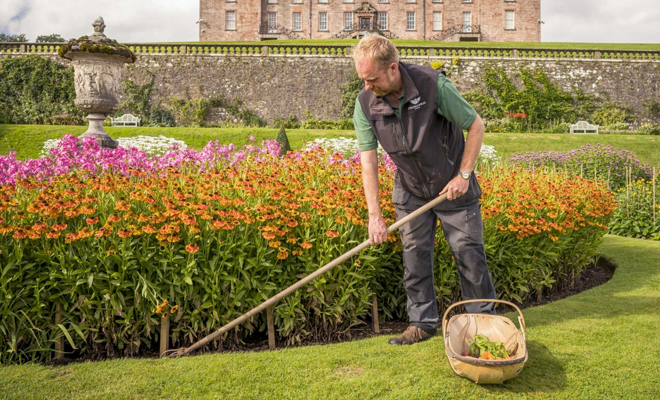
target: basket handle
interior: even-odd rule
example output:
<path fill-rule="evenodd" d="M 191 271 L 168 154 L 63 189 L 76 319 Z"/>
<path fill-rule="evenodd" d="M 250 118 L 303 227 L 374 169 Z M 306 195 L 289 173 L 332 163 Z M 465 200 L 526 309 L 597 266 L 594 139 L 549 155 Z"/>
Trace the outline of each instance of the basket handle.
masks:
<path fill-rule="evenodd" d="M 519 316 L 518 318 L 521 331 L 522 331 L 523 335 L 525 334 L 525 324 L 523 315 L 519 307 L 509 301 L 497 299 L 471 299 L 457 302 L 451 305 L 445 312 L 442 319 L 441 326 L 442 324 L 443 337 L 446 337 L 446 331 L 448 322 L 447 319 L 449 313 L 453 308 L 464 304 L 480 302 L 480 303 L 487 302 L 502 303 L 511 306 L 518 312 Z"/>

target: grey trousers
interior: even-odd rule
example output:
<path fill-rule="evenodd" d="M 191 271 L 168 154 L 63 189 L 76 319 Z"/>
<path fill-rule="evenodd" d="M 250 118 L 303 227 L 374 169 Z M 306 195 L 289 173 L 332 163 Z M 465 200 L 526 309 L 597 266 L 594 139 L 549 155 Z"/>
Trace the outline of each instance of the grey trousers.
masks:
<path fill-rule="evenodd" d="M 437 329 L 439 322 L 439 317 L 433 275 L 435 236 L 438 217 L 457 266 L 463 300 L 482 298 L 495 299 L 495 289 L 487 267 L 483 237 L 483 225 L 479 202 L 475 201 L 469 204 L 461 205 L 452 209 L 447 209 L 447 203 L 440 207 L 436 207 L 399 228 L 403 249 L 403 257 L 404 273 L 403 282 L 407 295 L 407 310 L 411 325 L 426 329 Z M 397 219 L 401 219 L 428 202 L 407 193 L 403 196 L 399 193 L 394 193 L 392 199 L 399 198 L 395 203 Z M 472 303 L 465 306 L 467 312 L 494 314 L 493 303 Z"/>

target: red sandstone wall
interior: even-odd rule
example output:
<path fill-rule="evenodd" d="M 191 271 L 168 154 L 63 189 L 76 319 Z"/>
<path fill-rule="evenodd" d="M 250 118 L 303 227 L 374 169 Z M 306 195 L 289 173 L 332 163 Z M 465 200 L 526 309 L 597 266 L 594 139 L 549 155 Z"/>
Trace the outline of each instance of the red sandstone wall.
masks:
<path fill-rule="evenodd" d="M 468 2 L 460 0 L 389 0 L 370 0 L 369 4 L 378 11 L 388 13 L 388 29 L 397 37 L 403 39 L 427 39 L 439 33 L 433 30 L 433 11 L 442 11 L 442 28 L 446 29 L 463 24 L 463 12 L 472 12 L 472 25 L 481 25 L 482 41 L 540 41 L 540 0 L 472 0 Z M 260 36 L 258 32 L 260 24 L 267 24 L 267 12 L 277 12 L 277 23 L 289 29 L 293 27 L 293 12 L 300 12 L 302 17 L 302 30 L 295 32 L 303 38 L 329 39 L 344 29 L 344 12 L 350 12 L 362 7 L 364 0 L 328 0 L 327 4 L 321 3 L 317 0 L 302 0 L 302 4 L 293 3 L 293 0 L 277 0 L 274 4 L 264 0 L 200 0 L 200 18 L 204 20 L 200 24 L 200 41 L 255 41 L 270 38 L 287 39 L 282 35 L 272 35 Z M 236 30 L 225 30 L 225 18 L 227 10 L 234 10 L 236 14 Z M 504 30 L 506 9 L 515 11 L 515 30 Z M 328 12 L 328 30 L 319 31 L 319 12 Z M 415 30 L 406 30 L 406 15 L 408 11 L 415 12 Z M 447 41 L 457 41 L 461 36 L 453 35 Z M 311 36 L 310 33 L 310 1 L 311 5 Z M 353 23 L 358 24 L 355 14 Z"/>

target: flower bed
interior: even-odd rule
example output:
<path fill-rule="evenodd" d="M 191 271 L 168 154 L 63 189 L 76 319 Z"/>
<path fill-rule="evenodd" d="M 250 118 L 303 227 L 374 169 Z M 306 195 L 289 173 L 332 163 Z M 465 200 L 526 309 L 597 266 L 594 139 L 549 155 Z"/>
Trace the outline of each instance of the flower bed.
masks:
<path fill-rule="evenodd" d="M 651 170 L 648 164 L 641 163 L 633 153 L 627 150 L 618 149 L 609 145 L 598 144 L 594 145 L 586 144 L 578 149 L 564 152 L 558 151 L 531 152 L 515 153 L 509 160 L 512 164 L 532 169 L 544 168 L 549 169 L 560 169 L 575 175 L 601 181 L 613 190 L 623 187 L 627 184 L 626 171 L 630 170 L 632 179 L 648 179 L 651 175 Z"/>
<path fill-rule="evenodd" d="M 65 336 L 68 351 L 93 357 L 137 354 L 157 347 L 160 315 L 170 313 L 172 346 L 188 346 L 366 239 L 367 235 L 359 164 L 319 150 L 276 156 L 278 148 L 271 143 L 239 150 L 212 144 L 200 152 L 188 149 L 150 157 L 136 150 L 99 151 L 94 142 L 79 143 L 68 137 L 50 158 L 24 162 L 0 189 L 0 297 L 0 362 L 50 359 L 56 339 Z M 573 276 L 587 264 L 605 230 L 605 225 L 614 205 L 611 194 L 589 181 L 539 173 L 492 170 L 482 181 L 487 256 L 499 296 L 519 301 L 560 279 Z M 278 303 L 274 309 L 276 331 L 287 343 L 338 338 L 367 317 L 372 295 L 377 293 L 382 310 L 389 318 L 405 316 L 399 239 L 393 233 L 386 244 L 369 249 Z M 434 270 L 439 300 L 444 307 L 459 297 L 458 279 L 446 243 L 439 237 Z M 394 211 L 390 200 L 393 171 L 384 164 L 381 168 L 381 205 L 389 224 L 393 223 Z M 213 345 L 230 345 L 265 327 L 265 318 L 259 315 Z M 25 168 L 30 164 L 60 168 L 54 171 Z"/>

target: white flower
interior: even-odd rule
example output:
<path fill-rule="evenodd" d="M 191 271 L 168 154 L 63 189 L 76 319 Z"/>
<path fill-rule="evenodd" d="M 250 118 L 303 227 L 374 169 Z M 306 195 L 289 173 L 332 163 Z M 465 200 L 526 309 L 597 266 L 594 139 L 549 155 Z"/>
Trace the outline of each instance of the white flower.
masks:
<path fill-rule="evenodd" d="M 173 147 L 177 147 L 179 149 L 183 149 L 187 148 L 185 142 L 161 135 L 157 137 L 142 136 L 117 138 L 118 146 L 128 149 L 129 148 L 135 148 L 143 151 L 149 155 L 162 155 Z M 50 139 L 45 142 L 42 150 L 40 156 L 43 157 L 48 155 L 51 148 L 55 148 L 58 146 L 60 139 Z"/>
<path fill-rule="evenodd" d="M 351 138 L 340 137 L 331 139 L 323 138 L 319 138 L 307 143 L 304 150 L 308 150 L 319 147 L 323 148 L 334 153 L 342 153 L 346 157 L 350 157 L 356 154 L 358 149 L 357 139 Z M 383 149 L 379 143 L 378 150 L 379 154 L 383 153 Z"/>

